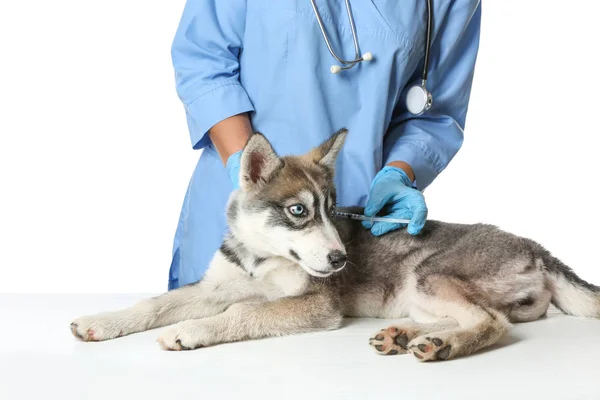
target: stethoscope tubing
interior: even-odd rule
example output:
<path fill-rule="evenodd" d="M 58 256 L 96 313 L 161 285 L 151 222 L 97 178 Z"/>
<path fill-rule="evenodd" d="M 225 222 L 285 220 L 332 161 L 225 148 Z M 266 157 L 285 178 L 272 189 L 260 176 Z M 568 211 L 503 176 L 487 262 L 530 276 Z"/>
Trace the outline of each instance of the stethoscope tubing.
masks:
<path fill-rule="evenodd" d="M 357 35 L 351 10 L 349 0 L 345 0 L 346 7 L 355 49 L 355 60 L 344 60 L 337 55 L 333 49 L 328 36 L 319 11 L 316 5 L 315 0 L 310 0 L 313 9 L 323 37 L 327 47 L 329 51 L 333 58 L 337 60 L 340 64 L 350 65 L 350 67 L 342 67 L 342 69 L 350 68 L 358 63 L 362 61 L 362 57 L 360 57 L 360 53 Z"/>

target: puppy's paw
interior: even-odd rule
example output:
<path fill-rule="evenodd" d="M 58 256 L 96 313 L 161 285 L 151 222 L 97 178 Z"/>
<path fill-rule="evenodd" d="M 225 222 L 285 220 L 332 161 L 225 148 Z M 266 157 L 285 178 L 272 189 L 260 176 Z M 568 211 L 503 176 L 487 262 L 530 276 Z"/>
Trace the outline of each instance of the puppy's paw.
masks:
<path fill-rule="evenodd" d="M 219 343 L 211 332 L 210 327 L 201 321 L 183 321 L 165 330 L 157 340 L 157 341 L 164 350 L 172 350 L 176 351 L 187 350 L 193 350 L 198 348 L 210 346 Z"/>
<path fill-rule="evenodd" d="M 438 337 L 428 336 L 421 336 L 409 342 L 408 347 L 409 351 L 420 361 L 428 361 L 445 360 L 450 358 L 453 356 L 452 349 L 452 345 L 448 343 L 444 340 Z"/>
<path fill-rule="evenodd" d="M 391 326 L 374 334 L 369 340 L 369 344 L 378 354 L 385 355 L 391 355 L 404 354 L 408 352 L 408 344 L 411 339 L 416 336 L 416 332 L 413 330 L 395 326 Z"/>
<path fill-rule="evenodd" d="M 124 335 L 124 326 L 122 321 L 121 321 L 110 313 L 109 313 L 78 318 L 70 324 L 70 328 L 73 335 L 77 338 L 83 341 L 100 341 L 113 339 Z"/>

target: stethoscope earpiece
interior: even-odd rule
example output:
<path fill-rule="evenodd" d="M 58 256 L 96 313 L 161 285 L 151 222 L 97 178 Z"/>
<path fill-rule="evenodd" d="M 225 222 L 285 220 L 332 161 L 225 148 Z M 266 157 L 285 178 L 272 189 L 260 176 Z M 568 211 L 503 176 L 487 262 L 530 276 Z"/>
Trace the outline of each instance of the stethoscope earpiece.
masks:
<path fill-rule="evenodd" d="M 342 67 L 341 67 L 337 65 L 332 65 L 330 68 L 331 73 L 333 74 L 337 74 L 342 71 Z"/>
<path fill-rule="evenodd" d="M 344 67 L 337 65 L 333 65 L 329 68 L 332 74 L 337 74 L 340 72 L 345 69 L 349 69 L 351 68 L 359 62 L 365 61 L 366 62 L 372 61 L 373 59 L 372 53 L 368 52 L 367 52 L 360 58 L 351 63 L 349 66 Z"/>

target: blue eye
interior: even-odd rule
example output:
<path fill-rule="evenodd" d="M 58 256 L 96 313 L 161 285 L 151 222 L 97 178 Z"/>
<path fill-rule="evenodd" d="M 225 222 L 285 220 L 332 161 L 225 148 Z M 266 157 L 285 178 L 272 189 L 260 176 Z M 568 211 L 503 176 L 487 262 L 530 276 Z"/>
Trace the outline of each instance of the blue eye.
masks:
<path fill-rule="evenodd" d="M 301 216 L 304 214 L 305 210 L 304 206 L 300 204 L 296 204 L 289 207 L 289 210 L 292 215 L 297 216 Z"/>

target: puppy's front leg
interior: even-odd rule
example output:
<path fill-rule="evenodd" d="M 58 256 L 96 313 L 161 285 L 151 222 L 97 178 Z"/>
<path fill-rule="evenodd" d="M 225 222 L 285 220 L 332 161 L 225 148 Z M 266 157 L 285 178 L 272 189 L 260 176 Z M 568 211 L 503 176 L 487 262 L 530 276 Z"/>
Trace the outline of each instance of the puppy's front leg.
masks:
<path fill-rule="evenodd" d="M 282 298 L 272 302 L 250 303 L 240 303 L 234 304 L 223 313 L 216 316 L 200 320 L 190 320 L 182 322 L 166 330 L 158 340 L 163 348 L 169 350 L 186 350 L 209 346 L 222 343 L 276 336 L 296 334 L 315 331 L 339 329 L 342 319 L 342 315 L 338 299 L 333 295 L 326 293 L 312 293 L 300 296 Z"/>
<path fill-rule="evenodd" d="M 263 292 L 259 283 L 238 267 L 225 260 L 221 254 L 217 253 L 206 275 L 197 283 L 183 287 L 153 298 L 140 301 L 136 305 L 119 311 L 109 312 L 78 318 L 71 323 L 71 330 L 74 336 L 85 341 L 99 341 L 111 339 L 172 324 L 189 319 L 195 319 L 213 316 L 221 313 L 234 303 L 254 298 L 261 298 Z"/>

